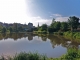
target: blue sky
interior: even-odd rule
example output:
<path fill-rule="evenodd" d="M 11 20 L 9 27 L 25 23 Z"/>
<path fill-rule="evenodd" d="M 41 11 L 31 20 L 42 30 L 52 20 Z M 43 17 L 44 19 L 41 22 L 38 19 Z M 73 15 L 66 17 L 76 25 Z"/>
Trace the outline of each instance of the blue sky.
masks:
<path fill-rule="evenodd" d="M 34 9 L 33 9 L 33 14 L 35 14 L 36 16 L 39 15 L 43 17 L 44 16 L 46 18 L 48 17 L 49 18 L 51 14 L 61 14 L 62 16 L 71 16 L 71 15 L 76 15 L 79 16 L 80 15 L 80 8 L 79 8 L 80 7 L 80 0 L 35 0 L 33 1 L 33 4 L 35 4 L 35 6 L 33 7 Z M 41 12 L 41 13 L 40 13 Z M 36 13 L 36 14 L 35 13 Z"/>
<path fill-rule="evenodd" d="M 80 0 L 0 0 L 0 22 L 10 23 L 14 23 L 15 22 L 25 24 L 23 23 L 29 24 L 27 23 L 31 22 L 35 25 L 33 26 L 37 26 L 39 22 L 40 26 L 41 25 L 45 23 L 49 25 L 51 24 L 53 18 L 55 18 L 56 21 L 67 21 L 69 16 L 73 16 L 74 15 L 80 17 L 80 12 L 79 14 L 80 10 L 80 7 L 79 9 L 80 4 Z"/>

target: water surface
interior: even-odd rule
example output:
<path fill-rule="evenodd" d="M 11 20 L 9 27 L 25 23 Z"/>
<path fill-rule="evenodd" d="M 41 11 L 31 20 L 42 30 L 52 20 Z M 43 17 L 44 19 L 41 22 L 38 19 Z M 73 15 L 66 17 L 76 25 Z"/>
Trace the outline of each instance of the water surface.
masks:
<path fill-rule="evenodd" d="M 80 44 L 80 43 L 72 41 L 70 41 L 70 40 L 60 36 L 48 35 L 43 36 L 45 35 L 28 34 L 26 33 L 27 34 L 21 33 L 15 33 L 13 34 L 0 34 L 0 55 L 12 55 L 16 54 L 16 51 L 18 53 L 26 51 L 24 52 L 33 52 L 31 53 L 38 52 L 40 54 L 45 54 L 49 57 L 59 57 L 66 53 L 68 48 L 70 47 L 78 49 Z"/>

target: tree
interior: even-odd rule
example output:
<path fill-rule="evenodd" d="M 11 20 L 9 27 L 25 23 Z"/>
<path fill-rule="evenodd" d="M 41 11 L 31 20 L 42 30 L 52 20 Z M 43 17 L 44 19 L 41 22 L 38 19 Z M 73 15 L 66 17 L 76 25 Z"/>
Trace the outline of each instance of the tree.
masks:
<path fill-rule="evenodd" d="M 0 33 L 3 27 L 0 25 Z"/>
<path fill-rule="evenodd" d="M 68 28 L 68 23 L 66 22 L 62 22 L 61 25 L 61 30 L 66 31 Z"/>
<path fill-rule="evenodd" d="M 54 28 L 50 27 L 48 27 L 48 31 L 49 33 L 53 33 L 54 32 Z"/>
<path fill-rule="evenodd" d="M 60 30 L 61 24 L 60 22 L 55 22 L 53 25 L 53 26 L 56 31 Z"/>
<path fill-rule="evenodd" d="M 18 25 L 19 24 L 15 23 L 13 25 L 14 32 L 18 32 Z"/>
<path fill-rule="evenodd" d="M 72 32 L 75 28 L 76 30 L 79 24 L 79 18 L 74 16 L 70 17 L 69 16 L 68 22 L 71 29 Z"/>
<path fill-rule="evenodd" d="M 18 26 L 18 31 L 22 32 L 24 30 L 22 26 L 20 26 L 19 28 Z"/>
<path fill-rule="evenodd" d="M 7 31 L 5 27 L 2 28 L 2 33 L 6 33 L 6 31 Z"/>
<path fill-rule="evenodd" d="M 55 21 L 54 17 L 52 20 L 52 23 L 56 22 Z"/>
<path fill-rule="evenodd" d="M 43 31 L 47 31 L 47 24 L 43 24 L 41 27 L 42 32 Z"/>
<path fill-rule="evenodd" d="M 9 28 L 10 34 L 13 30 L 12 27 Z"/>

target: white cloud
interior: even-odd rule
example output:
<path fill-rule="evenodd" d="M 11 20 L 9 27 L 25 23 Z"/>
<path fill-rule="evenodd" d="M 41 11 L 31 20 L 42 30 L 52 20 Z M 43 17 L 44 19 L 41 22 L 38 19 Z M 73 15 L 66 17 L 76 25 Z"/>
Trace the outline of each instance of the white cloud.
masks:
<path fill-rule="evenodd" d="M 63 16 L 62 15 L 58 14 L 52 14 L 52 16 L 59 17 Z"/>
<path fill-rule="evenodd" d="M 65 22 L 69 20 L 67 19 L 70 17 L 64 17 L 60 14 L 53 14 L 49 17 L 54 18 L 55 18 L 55 21 Z"/>
<path fill-rule="evenodd" d="M 55 20 L 55 21 L 66 22 L 67 22 L 69 17 L 57 17 Z"/>
<path fill-rule="evenodd" d="M 39 22 L 40 26 L 42 26 L 40 25 L 47 23 L 45 24 L 50 25 L 52 21 L 52 19 L 44 19 L 38 16 L 39 17 L 32 17 L 31 20 L 32 18 L 31 22 L 34 22 L 34 25 L 37 26 Z"/>
<path fill-rule="evenodd" d="M 19 23 L 23 23 L 23 25 L 26 21 L 27 25 L 30 21 L 31 22 L 36 26 L 38 25 L 38 23 L 41 25 L 45 23 L 48 25 L 50 25 L 52 21 L 52 19 L 43 19 L 42 17 L 38 16 L 35 17 L 31 15 L 33 14 L 30 13 L 30 5 L 32 4 L 32 0 L 0 0 L 0 20 L 1 22 L 12 23 L 16 22 Z M 67 21 L 68 17 L 62 17 L 62 15 L 58 14 L 52 14 L 51 18 L 52 17 L 55 16 L 56 18 L 55 17 L 56 21 Z"/>
<path fill-rule="evenodd" d="M 16 22 L 19 23 L 23 23 L 24 25 L 25 21 L 27 23 L 32 22 L 36 27 L 38 23 L 38 21 L 40 25 L 44 23 L 47 23 L 48 25 L 52 22 L 51 21 L 50 19 L 44 19 L 38 16 L 39 17 L 35 17 L 31 16 L 30 10 L 29 6 L 30 6 L 31 3 L 32 5 L 32 0 L 0 0 L 0 20 L 1 22 L 12 23 Z"/>

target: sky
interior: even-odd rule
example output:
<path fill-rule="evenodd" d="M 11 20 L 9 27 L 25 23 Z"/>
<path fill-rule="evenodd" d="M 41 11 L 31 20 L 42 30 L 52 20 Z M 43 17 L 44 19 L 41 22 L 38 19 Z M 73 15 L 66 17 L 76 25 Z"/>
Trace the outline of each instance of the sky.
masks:
<path fill-rule="evenodd" d="M 34 26 L 37 26 L 39 22 L 40 25 L 47 23 L 45 24 L 50 25 L 52 21 L 52 20 L 54 17 L 56 21 L 62 21 L 60 22 L 65 21 L 67 21 L 70 16 L 75 16 L 80 17 L 80 7 L 79 9 L 80 5 L 80 2 L 79 4 L 80 0 L 0 0 L 0 22 L 11 23 L 15 23 L 13 22 L 19 23 L 26 24 L 24 23 L 28 24 L 29 22 L 33 23 Z"/>

